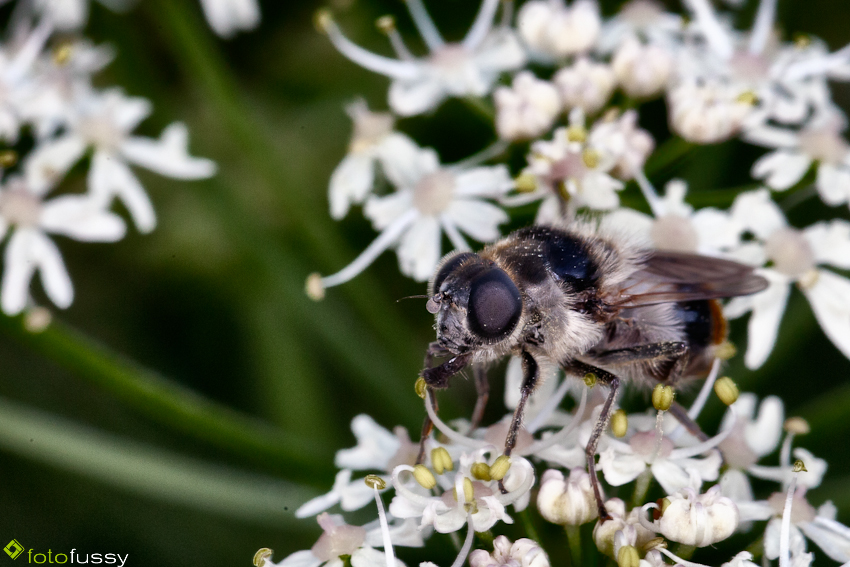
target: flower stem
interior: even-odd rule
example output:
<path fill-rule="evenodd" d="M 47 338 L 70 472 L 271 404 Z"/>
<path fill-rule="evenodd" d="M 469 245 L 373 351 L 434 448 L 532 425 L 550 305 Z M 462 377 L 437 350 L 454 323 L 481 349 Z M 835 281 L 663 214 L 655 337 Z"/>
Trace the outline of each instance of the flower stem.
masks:
<path fill-rule="evenodd" d="M 638 477 L 636 482 L 632 499 L 632 506 L 637 507 L 641 506 L 645 503 L 645 499 L 652 482 L 653 478 L 651 469 L 648 466 Z"/>
<path fill-rule="evenodd" d="M 568 544 L 571 560 L 571 565 L 574 567 L 578 567 L 582 565 L 582 544 L 580 530 L 580 526 L 565 525 L 565 531 L 567 536 Z"/>
<path fill-rule="evenodd" d="M 495 109 L 483 98 L 472 96 L 467 96 L 460 99 L 469 108 L 480 118 L 484 119 L 488 123 L 492 125 L 495 121 Z"/>
<path fill-rule="evenodd" d="M 518 515 L 528 537 L 540 543 L 540 537 L 536 529 L 533 524 L 527 508 L 518 514 Z"/>
<path fill-rule="evenodd" d="M 650 178 L 668 168 L 689 153 L 696 146 L 677 136 L 672 136 L 660 145 L 656 149 L 648 159 L 644 168 L 646 176 Z"/>
<path fill-rule="evenodd" d="M 690 560 L 693 556 L 696 550 L 696 547 L 683 544 L 679 544 L 676 549 L 676 555 L 680 558 L 686 560 Z"/>
<path fill-rule="evenodd" d="M 22 317 L 0 317 L 0 327 L 5 333 L 90 382 L 104 389 L 138 411 L 187 434 L 286 472 L 288 478 L 321 481 L 322 464 L 330 460 L 330 456 L 308 440 L 242 415 L 234 410 L 211 401 L 193 391 L 175 383 L 109 350 L 104 346 L 55 320 L 44 332 L 32 333 L 25 330 Z"/>

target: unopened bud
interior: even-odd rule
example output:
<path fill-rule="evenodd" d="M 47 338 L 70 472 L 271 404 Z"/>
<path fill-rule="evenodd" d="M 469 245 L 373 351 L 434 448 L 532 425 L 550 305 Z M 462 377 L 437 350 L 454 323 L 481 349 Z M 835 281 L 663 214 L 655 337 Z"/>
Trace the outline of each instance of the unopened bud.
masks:
<path fill-rule="evenodd" d="M 804 435 L 810 433 L 810 427 L 807 421 L 801 417 L 790 417 L 785 421 L 784 426 L 785 431 L 789 433 L 793 433 L 797 435 Z"/>
<path fill-rule="evenodd" d="M 394 30 L 395 30 L 396 26 L 395 20 L 393 16 L 389 15 L 385 15 L 378 18 L 375 23 L 377 29 L 383 33 L 388 34 Z"/>
<path fill-rule="evenodd" d="M 333 22 L 332 12 L 329 9 L 323 8 L 316 11 L 313 19 L 314 25 L 319 32 L 326 33 L 328 28 Z"/>
<path fill-rule="evenodd" d="M 475 479 L 484 481 L 488 481 L 492 480 L 490 472 L 490 466 L 485 463 L 481 462 L 477 462 L 472 465 L 471 469 L 471 473 Z"/>
<path fill-rule="evenodd" d="M 640 557 L 637 549 L 633 546 L 629 545 L 625 545 L 620 548 L 617 557 L 617 561 L 618 567 L 639 567 L 640 563 Z"/>
<path fill-rule="evenodd" d="M 317 273 L 312 273 L 307 278 L 305 284 L 305 291 L 307 296 L 314 301 L 320 301 L 324 299 L 325 295 L 325 289 L 322 280 L 321 275 Z"/>
<path fill-rule="evenodd" d="M 366 485 L 373 489 L 382 490 L 386 488 L 386 481 L 377 475 L 369 474 L 363 479 Z"/>
<path fill-rule="evenodd" d="M 669 502 L 657 524 L 659 533 L 668 539 L 688 546 L 703 547 L 712 545 L 731 536 L 738 527 L 739 519 L 738 509 L 733 501 L 727 497 L 721 495 L 720 486 L 716 485 L 701 495 L 691 488 L 685 488 L 673 495 L 668 496 Z"/>
<path fill-rule="evenodd" d="M 617 409 L 612 415 L 610 423 L 612 432 L 616 437 L 621 438 L 626 435 L 628 428 L 628 418 L 626 412 L 622 409 Z"/>
<path fill-rule="evenodd" d="M 727 406 L 732 405 L 738 398 L 739 394 L 739 390 L 735 382 L 729 377 L 721 377 L 714 383 L 714 390 L 719 399 Z"/>
<path fill-rule="evenodd" d="M 420 377 L 416 380 L 414 388 L 416 393 L 420 398 L 425 399 L 427 392 L 427 384 L 424 378 Z"/>
<path fill-rule="evenodd" d="M 569 478 L 565 479 L 562 473 L 555 469 L 547 470 L 542 477 L 537 501 L 538 510 L 543 518 L 550 522 L 561 525 L 578 526 L 593 520 L 598 516 L 598 510 L 589 474 L 582 467 L 573 469 L 570 473 Z"/>
<path fill-rule="evenodd" d="M 663 384 L 657 384 L 654 389 L 652 395 L 652 403 L 654 408 L 660 411 L 667 411 L 671 406 L 675 396 L 675 392 L 671 386 Z"/>
<path fill-rule="evenodd" d="M 436 479 L 431 471 L 421 464 L 414 466 L 413 475 L 416 481 L 423 487 L 429 490 L 436 486 Z"/>
<path fill-rule="evenodd" d="M 802 472 L 808 472 L 802 460 L 796 460 L 793 466 L 793 472 L 797 473 Z"/>
<path fill-rule="evenodd" d="M 521 173 L 515 180 L 515 190 L 521 193 L 530 193 L 535 191 L 538 186 L 536 177 L 529 173 Z"/>
<path fill-rule="evenodd" d="M 255 554 L 253 558 L 253 565 L 256 567 L 263 567 L 265 564 L 267 559 L 271 558 L 273 554 L 273 550 L 266 548 L 260 548 Z"/>
<path fill-rule="evenodd" d="M 438 475 L 442 475 L 446 471 L 453 471 L 453 463 L 451 457 L 448 452 L 444 447 L 439 447 L 431 450 L 431 461 L 433 469 Z"/>
<path fill-rule="evenodd" d="M 589 388 L 593 388 L 597 381 L 597 377 L 595 373 L 587 372 L 583 378 L 584 382 Z"/>
<path fill-rule="evenodd" d="M 502 480 L 510 468 L 511 464 L 510 457 L 506 455 L 500 455 L 490 467 L 490 477 L 494 480 Z"/>

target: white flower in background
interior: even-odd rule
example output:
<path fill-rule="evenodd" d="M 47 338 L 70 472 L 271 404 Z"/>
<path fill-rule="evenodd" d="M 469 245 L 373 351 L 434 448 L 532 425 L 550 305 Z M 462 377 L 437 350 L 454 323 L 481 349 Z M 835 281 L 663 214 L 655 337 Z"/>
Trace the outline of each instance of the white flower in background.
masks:
<path fill-rule="evenodd" d="M 560 94 L 564 107 L 568 110 L 578 107 L 582 109 L 586 114 L 591 115 L 602 109 L 609 100 L 616 86 L 617 81 L 611 66 L 605 63 L 596 62 L 586 57 L 580 57 L 570 65 L 559 70 L 552 79 Z"/>
<path fill-rule="evenodd" d="M 645 99 L 653 97 L 661 93 L 665 88 L 672 74 L 674 61 L 672 55 L 664 48 L 657 45 L 649 44 L 645 45 L 636 39 L 627 39 L 615 52 L 612 62 L 612 67 L 618 81 L 623 90 L 628 96 L 639 99 Z"/>
<path fill-rule="evenodd" d="M 374 500 L 374 490 L 365 484 L 363 477 L 352 480 L 352 470 L 344 469 L 337 472 L 332 489 L 326 494 L 313 498 L 299 507 L 295 513 L 296 517 L 303 518 L 314 516 L 338 504 L 343 511 L 352 511 L 361 509 Z M 379 476 L 386 482 L 389 481 L 389 476 Z"/>
<path fill-rule="evenodd" d="M 601 20 L 597 3 L 593 0 L 576 0 L 569 6 L 562 0 L 533 0 L 522 5 L 517 17 L 517 28 L 522 39 L 528 47 L 530 56 L 535 59 L 546 61 L 560 60 L 570 56 L 586 52 L 592 48 L 598 37 L 601 25 Z"/>
<path fill-rule="evenodd" d="M 57 234 L 81 241 L 96 242 L 112 242 L 121 239 L 125 233 L 125 225 L 120 217 L 104 209 L 89 196 L 75 195 L 64 195 L 45 201 L 45 195 L 53 185 L 44 183 L 33 173 L 37 167 L 50 167 L 51 163 L 42 160 L 37 166 L 31 161 L 25 163 L 26 178 L 10 177 L 0 191 L 0 236 L 5 236 L 11 227 L 13 231 L 6 245 L 0 300 L 4 313 L 11 316 L 20 312 L 30 303 L 29 287 L 32 278 L 38 270 L 45 291 L 49 299 L 60 308 L 67 308 L 72 303 L 74 294 L 73 287 L 59 251 L 47 234 Z"/>
<path fill-rule="evenodd" d="M 651 523 L 643 518 L 641 523 L 647 528 L 651 527 L 668 539 L 688 546 L 703 547 L 722 541 L 732 535 L 738 527 L 739 513 L 735 503 L 729 498 L 722 496 L 719 486 L 714 486 L 702 495 L 690 487 L 682 489 L 675 494 L 666 497 L 660 519 Z M 643 506 L 644 510 L 651 507 L 658 507 L 656 503 Z"/>
<path fill-rule="evenodd" d="M 42 154 L 60 154 L 67 168 L 53 171 L 51 175 L 62 174 L 82 157 L 90 146 L 94 149 L 88 180 L 89 190 L 92 197 L 108 204 L 115 196 L 126 206 L 140 232 L 150 232 L 156 226 L 156 217 L 151 203 L 141 184 L 129 167 L 130 162 L 166 176 L 181 179 L 200 179 L 212 176 L 216 170 L 216 164 L 208 159 L 191 157 L 188 153 L 188 131 L 183 123 L 173 123 L 164 130 L 160 139 L 156 140 L 130 134 L 151 111 L 150 103 L 146 99 L 126 96 L 117 88 L 98 93 L 93 91 L 80 99 L 66 132 L 36 148 L 33 154 L 35 160 Z"/>
<path fill-rule="evenodd" d="M 370 193 L 374 186 L 376 165 L 383 161 L 393 161 L 395 152 L 409 153 L 416 150 L 415 143 L 407 136 L 394 130 L 394 117 L 389 113 L 373 112 L 369 110 L 364 100 L 359 99 L 347 106 L 346 110 L 353 122 L 354 129 L 347 154 L 333 172 L 329 183 L 329 197 L 331 216 L 336 219 L 344 218 L 352 204 L 362 203 Z"/>
<path fill-rule="evenodd" d="M 267 563 L 279 567 L 318 567 L 322 565 L 329 567 L 342 567 L 346 562 L 340 556 L 350 556 L 351 567 L 387 567 L 387 558 L 384 552 L 379 551 L 366 544 L 367 531 L 364 527 L 347 525 L 341 516 L 332 516 L 326 513 L 320 515 L 317 520 L 323 530 L 323 534 L 310 550 L 298 551 L 286 557 L 278 563 L 264 561 L 261 566 Z M 402 562 L 396 558 L 395 567 L 405 567 Z"/>
<path fill-rule="evenodd" d="M 478 549 L 472 552 L 469 557 L 469 567 L 549 567 L 550 563 L 547 555 L 536 541 L 526 538 L 521 538 L 512 543 L 506 536 L 499 536 L 494 539 L 493 544 L 494 549 L 492 554 L 482 549 Z"/>
<path fill-rule="evenodd" d="M 612 53 L 624 42 L 631 39 L 646 41 L 650 44 L 671 47 L 679 43 L 678 36 L 683 32 L 683 21 L 680 15 L 665 11 L 664 5 L 656 0 L 631 0 L 624 4 L 614 16 L 603 23 L 598 45 L 599 49 L 604 53 Z"/>
<path fill-rule="evenodd" d="M 498 225 L 507 221 L 508 217 L 504 210 L 482 199 L 501 197 L 514 185 L 506 166 L 472 167 L 463 163 L 453 166 L 442 166 L 434 149 L 411 148 L 407 151 L 393 153 L 393 159 L 382 162 L 384 173 L 397 190 L 385 196 L 372 196 L 365 202 L 364 213 L 381 233 L 358 258 L 338 273 L 322 278 L 308 280 L 308 286 L 321 290 L 349 281 L 367 267 L 386 249 L 395 245 L 401 272 L 419 281 L 425 281 L 431 276 L 442 255 L 441 240 L 444 231 L 456 250 L 470 249 L 460 230 L 481 242 L 493 241 L 499 237 Z"/>
<path fill-rule="evenodd" d="M 806 489 L 802 488 L 795 491 L 792 502 L 791 514 L 790 547 L 792 555 L 798 555 L 806 552 L 806 538 L 810 539 L 832 559 L 842 564 L 850 560 L 850 528 L 836 521 L 836 507 L 829 501 L 816 509 L 805 498 Z M 781 519 L 785 505 L 786 493 L 777 491 L 766 500 L 751 502 L 737 502 L 742 521 L 760 521 L 769 519 L 764 538 L 765 555 L 767 559 L 774 560 L 779 557 L 779 546 L 781 527 Z"/>
<path fill-rule="evenodd" d="M 832 206 L 850 202 L 850 146 L 841 133 L 845 126 L 843 117 L 833 114 L 824 120 L 812 121 L 798 132 L 766 125 L 747 131 L 746 138 L 749 142 L 777 149 L 759 158 L 752 167 L 752 177 L 764 180 L 765 184 L 774 190 L 785 190 L 798 183 L 813 165 L 817 163 L 817 178 L 815 184 L 823 201 Z"/>
<path fill-rule="evenodd" d="M 664 490 L 669 494 L 697 483 L 717 480 L 722 459 L 720 453 L 712 448 L 723 439 L 719 436 L 694 446 L 676 448 L 673 441 L 666 437 L 658 438 L 658 434 L 655 430 L 633 433 L 628 443 L 612 438 L 607 438 L 607 448 L 600 452 L 599 465 L 603 472 L 606 481 L 613 486 L 621 486 L 636 479 L 648 468 Z M 705 458 L 694 458 L 705 453 Z"/>
<path fill-rule="evenodd" d="M 16 142 L 23 122 L 38 118 L 40 106 L 33 102 L 38 99 L 39 91 L 46 86 L 39 83 L 33 69 L 52 31 L 51 23 L 45 21 L 27 33 L 25 38 L 14 49 L 7 45 L 0 46 L 0 140 Z"/>
<path fill-rule="evenodd" d="M 362 67 L 391 78 L 392 82 L 388 95 L 390 108 L 399 115 L 408 116 L 419 114 L 435 108 L 447 97 L 482 96 L 488 94 L 501 73 L 518 69 L 525 64 L 525 55 L 513 31 L 503 25 L 493 30 L 493 20 L 499 5 L 499 0 L 484 0 L 472 26 L 462 41 L 455 43 L 444 41 L 420 0 L 407 0 L 406 4 L 416 26 L 429 49 L 429 54 L 424 57 L 413 57 L 392 25 L 386 28 L 399 59 L 389 58 L 366 51 L 347 39 L 327 12 L 320 13 L 318 22 L 336 48 L 345 56 Z"/>
<path fill-rule="evenodd" d="M 711 208 L 706 208 L 695 211 L 685 200 L 687 187 L 683 180 L 672 180 L 665 187 L 664 197 L 659 197 L 651 186 L 642 184 L 643 180 L 639 179 L 654 216 L 650 216 L 628 208 L 620 208 L 606 215 L 601 225 L 612 232 L 626 233 L 638 237 L 644 242 L 659 249 L 695 253 L 706 255 L 716 255 L 739 244 L 740 239 L 732 224 L 727 213 Z"/>
<path fill-rule="evenodd" d="M 556 129 L 551 140 L 541 140 L 532 144 L 527 166 L 522 173 L 534 180 L 535 187 L 533 191 L 502 200 L 508 206 L 523 204 L 537 200 L 543 200 L 537 216 L 537 222 L 557 222 L 581 207 L 597 210 L 607 210 L 615 208 L 620 202 L 616 192 L 623 188 L 623 183 L 611 176 L 609 172 L 616 166 L 620 156 L 612 154 L 607 147 L 596 147 L 591 144 L 592 136 L 585 127 L 584 114 L 579 107 L 570 112 L 569 127 Z"/>
<path fill-rule="evenodd" d="M 496 129 L 500 138 L 508 140 L 527 139 L 535 138 L 545 133 L 551 128 L 561 111 L 561 103 L 557 89 L 551 83 L 538 79 L 529 71 L 522 71 L 515 76 L 511 87 L 498 87 L 493 94 L 496 110 Z"/>
<path fill-rule="evenodd" d="M 597 505 L 589 474 L 584 468 L 573 468 L 567 480 L 559 470 L 549 469 L 542 476 L 537 499 L 538 510 L 543 518 L 555 524 L 577 526 L 593 520 L 598 517 Z"/>
<path fill-rule="evenodd" d="M 240 31 L 247 31 L 256 28 L 260 21 L 260 12 L 257 0 L 201 0 L 201 5 L 208 23 L 215 33 L 224 38 L 230 38 Z"/>
<path fill-rule="evenodd" d="M 642 171 L 647 159 L 654 149 L 655 145 L 653 138 L 647 131 L 640 128 L 637 123 L 638 119 L 637 111 L 630 109 L 617 118 L 615 113 L 607 113 L 603 119 L 595 123 L 589 135 L 589 146 L 599 148 L 604 148 L 605 152 L 616 157 L 616 162 L 611 172 L 616 177 L 625 181 L 630 180 L 640 171 Z"/>
<path fill-rule="evenodd" d="M 352 448 L 339 450 L 335 457 L 335 467 L 356 470 L 380 470 L 389 473 L 397 466 L 401 464 L 414 464 L 419 450 L 418 445 L 411 441 L 407 429 L 399 425 L 391 432 L 380 426 L 369 416 L 365 414 L 359 414 L 352 419 L 351 428 L 357 440 L 357 446 Z"/>
<path fill-rule="evenodd" d="M 37 12 L 49 18 L 58 29 L 64 31 L 76 30 L 83 27 L 88 22 L 89 0 L 33 0 L 32 4 Z M 122 11 L 130 6 L 133 0 L 99 0 L 101 4 L 115 11 Z"/>
<path fill-rule="evenodd" d="M 605 502 L 605 507 L 611 519 L 604 522 L 597 521 L 593 531 L 593 538 L 600 552 L 612 558 L 616 558 L 615 549 L 617 533 L 628 534 L 629 539 L 635 547 L 642 547 L 655 537 L 655 532 L 647 529 L 641 525 L 640 518 L 641 511 L 639 507 L 635 507 L 627 514 L 625 502 L 618 498 L 611 498 Z"/>
<path fill-rule="evenodd" d="M 702 81 L 686 80 L 668 90 L 667 96 L 670 125 L 672 129 L 686 140 L 701 144 L 709 144 L 724 141 L 737 134 L 747 118 L 753 111 L 753 99 L 742 96 L 741 90 L 734 86 L 715 80 Z"/>
<path fill-rule="evenodd" d="M 438 533 L 450 533 L 461 529 L 471 516 L 472 528 L 477 532 L 487 531 L 498 522 L 513 523 L 505 508 L 512 503 L 516 506 L 526 497 L 534 483 L 534 468 L 525 458 L 515 456 L 510 458 L 510 467 L 502 482 L 508 493 L 502 494 L 497 480 L 483 480 L 473 472 L 473 465 L 480 463 L 491 465 L 495 462 L 495 458 L 488 459 L 483 455 L 495 452 L 492 447 L 462 455 L 454 471 L 447 471 L 435 477 L 436 485 L 429 489 L 438 492 L 433 496 L 425 495 L 401 480 L 400 476 L 405 472 L 414 473 L 414 467 L 402 465 L 393 470 L 392 480 L 396 493 L 389 508 L 390 513 L 397 518 L 421 518 L 421 527 L 431 525 Z"/>
<path fill-rule="evenodd" d="M 725 308 L 726 315 L 732 319 L 752 311 L 748 326 L 748 345 L 745 361 L 748 368 L 755 369 L 763 364 L 773 348 L 792 283 L 796 284 L 807 298 L 822 329 L 827 336 L 845 356 L 850 357 L 850 280 L 818 266 L 825 264 L 841 269 L 850 269 L 850 222 L 839 220 L 817 223 L 801 231 L 789 226 L 778 206 L 773 202 L 767 189 L 740 194 L 732 205 L 731 214 L 741 234 L 747 231 L 755 235 L 756 241 L 746 243 L 738 249 L 738 259 L 759 267 L 769 261 L 771 265 L 758 271 L 769 281 L 769 288 L 752 296 L 733 298 Z"/>

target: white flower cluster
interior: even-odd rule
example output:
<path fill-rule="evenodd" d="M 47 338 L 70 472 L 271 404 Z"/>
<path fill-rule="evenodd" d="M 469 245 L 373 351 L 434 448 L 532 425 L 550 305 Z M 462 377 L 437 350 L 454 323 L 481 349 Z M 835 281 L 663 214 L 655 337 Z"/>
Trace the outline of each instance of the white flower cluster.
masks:
<path fill-rule="evenodd" d="M 391 113 L 371 112 L 361 100 L 348 108 L 355 125 L 349 153 L 332 174 L 329 190 L 332 217 L 341 218 L 357 203 L 380 235 L 360 256 L 338 273 L 323 278 L 314 273 L 307 281 L 307 294 L 320 300 L 327 288 L 348 281 L 370 265 L 384 250 L 395 248 L 401 272 L 419 281 L 428 280 L 442 255 L 444 238 L 456 251 L 470 248 L 466 236 L 485 244 L 498 238 L 511 208 L 538 202 L 537 222 L 555 222 L 591 212 L 619 232 L 635 232 L 648 246 L 731 258 L 756 267 L 771 284 L 764 292 L 730 301 L 725 312 L 732 319 L 751 312 L 746 365 L 759 368 L 771 353 L 792 283 L 806 296 L 823 331 L 842 353 L 850 357 L 850 280 L 834 271 L 850 269 L 850 222 L 829 219 L 805 228 L 793 226 L 773 200 L 776 191 L 798 191 L 797 200 L 816 193 L 830 207 L 850 203 L 850 145 L 842 135 L 847 118 L 832 101 L 829 82 L 850 80 L 850 46 L 832 53 L 817 38 L 801 36 L 788 43 L 775 33 L 776 0 L 759 0 L 752 30 L 739 30 L 707 0 L 684 0 L 685 16 L 669 12 L 656 0 L 628 0 L 613 17 L 603 18 L 595 0 L 527 0 L 514 12 L 513 1 L 484 0 L 465 37 L 454 43 L 443 38 L 420 0 L 405 0 L 409 13 L 429 52 L 420 56 L 409 50 L 389 15 L 377 22 L 396 54 L 392 57 L 369 52 L 347 38 L 328 10 L 317 14 L 317 23 L 340 53 L 365 68 L 391 78 L 388 101 Z M 640 126 L 641 104 L 655 99 L 665 100 L 673 143 L 712 144 L 733 138 L 770 149 L 752 165 L 751 176 L 762 188 L 742 190 L 728 209 L 695 209 L 685 201 L 686 184 L 675 180 L 663 196 L 657 195 L 643 169 L 657 147 L 652 135 Z M 460 163 L 442 166 L 434 149 L 421 147 L 395 127 L 395 118 L 432 112 L 449 96 L 492 111 L 494 144 Z M 652 216 L 621 206 L 619 194 L 632 181 L 641 188 Z M 526 166 L 512 170 L 498 160 L 511 144 L 527 152 Z"/>
<path fill-rule="evenodd" d="M 151 104 L 143 98 L 129 97 L 117 88 L 102 90 L 92 87 L 91 76 L 108 64 L 113 55 L 108 48 L 94 46 L 84 40 L 56 44 L 52 50 L 46 47 L 56 29 L 47 16 L 39 21 L 22 19 L 13 22 L 10 37 L 15 38 L 0 45 L 0 139 L 13 147 L 23 140 L 33 138 L 33 148 L 20 157 L 13 149 L 4 152 L 0 190 L 0 236 L 6 237 L 0 299 L 3 312 L 12 316 L 35 303 L 29 292 L 32 278 L 38 271 L 46 296 L 61 309 L 71 305 L 75 293 L 59 250 L 48 235 L 57 235 L 88 242 L 114 242 L 125 236 L 124 219 L 110 210 L 116 198 L 124 205 L 141 233 L 153 230 L 157 221 L 152 204 L 130 166 L 134 164 L 172 178 L 199 179 L 213 175 L 216 168 L 212 161 L 189 156 L 187 128 L 179 122 L 168 126 L 158 140 L 133 135 L 134 128 L 151 113 Z M 83 194 L 52 195 L 68 171 L 83 159 L 88 164 L 87 191 Z"/>
<path fill-rule="evenodd" d="M 454 565 L 459 566 L 468 558 L 471 567 L 508 566 L 549 567 L 549 558 L 540 543 L 526 537 L 512 542 L 503 536 L 474 545 L 474 534 L 499 532 L 501 524 L 514 524 L 514 514 L 530 508 L 546 521 L 572 529 L 594 521 L 593 542 L 600 552 L 623 564 L 659 567 L 684 561 L 666 549 L 668 541 L 696 548 L 713 546 L 738 532 L 752 532 L 756 522 L 763 522 L 764 558 L 775 561 L 785 547 L 795 565 L 810 565 L 807 537 L 835 561 L 850 562 L 850 529 L 835 520 L 835 507 L 828 501 L 816 510 L 806 499 L 806 491 L 820 485 L 827 463 L 801 448 L 792 449 L 795 437 L 808 431 L 806 423 L 798 418 L 785 419 L 782 401 L 767 397 L 756 412 L 756 396 L 744 392 L 729 408 L 718 434 L 701 442 L 668 412 L 633 413 L 604 433 L 598 448 L 604 491 L 632 484 L 636 505 L 628 506 L 620 497 L 604 502 L 609 518 L 601 522 L 590 477 L 585 469 L 585 449 L 606 396 L 599 386 L 587 387 L 572 378 L 550 377 L 528 400 L 526 421 L 511 457 L 501 456 L 506 420 L 470 432 L 464 421 L 455 429 L 438 419 L 429 401 L 425 404 L 439 435 L 426 437 L 421 447 L 424 462 L 416 464 L 419 450 L 402 427 L 389 432 L 365 414 L 355 417 L 351 425 L 358 445 L 337 452 L 336 465 L 342 468 L 331 491 L 304 504 L 296 512 L 297 517 L 317 516 L 324 533 L 312 550 L 295 552 L 276 564 L 285 567 L 313 567 L 351 557 L 352 564 L 379 567 L 397 562 L 391 546 L 422 547 L 436 533 L 450 534 L 466 528 L 467 539 Z M 344 512 L 353 512 L 366 506 L 376 496 L 381 519 L 361 527 L 347 526 L 341 516 L 329 516 L 326 510 L 339 504 Z M 717 364 L 687 415 L 695 421 L 716 381 Z M 755 500 L 749 478 L 777 482 L 777 491 L 764 500 Z M 516 376 L 509 375 L 505 403 L 509 411 L 516 408 Z M 665 498 L 641 505 L 655 480 Z M 780 466 L 760 465 L 759 460 L 780 448 Z M 569 413 L 559 408 L 572 390 L 575 408 Z M 392 491 L 388 513 L 384 513 L 380 493 Z M 743 552 L 728 562 L 736 566 L 753 556 Z M 352 480 L 352 470 L 373 471 L 374 475 Z"/>

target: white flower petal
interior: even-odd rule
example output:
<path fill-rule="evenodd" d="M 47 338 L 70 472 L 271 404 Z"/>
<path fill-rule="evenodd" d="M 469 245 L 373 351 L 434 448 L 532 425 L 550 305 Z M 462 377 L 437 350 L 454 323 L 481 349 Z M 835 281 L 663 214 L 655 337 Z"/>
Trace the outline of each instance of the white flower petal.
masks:
<path fill-rule="evenodd" d="M 765 155 L 758 159 L 752 167 L 752 177 L 759 179 L 763 179 L 767 185 L 773 189 L 780 190 L 788 189 L 802 179 L 812 163 L 811 158 L 798 151 L 779 150 Z"/>
<path fill-rule="evenodd" d="M 376 230 L 382 230 L 389 226 L 400 217 L 413 208 L 412 195 L 411 191 L 399 191 L 383 196 L 372 196 L 365 203 L 363 212 L 366 217 L 369 218 Z"/>
<path fill-rule="evenodd" d="M 42 195 L 52 188 L 83 155 L 86 149 L 86 143 L 78 136 L 67 134 L 59 138 L 38 145 L 28 157 L 24 164 L 25 179 L 29 190 L 38 195 Z"/>
<path fill-rule="evenodd" d="M 11 314 L 19 313 L 25 307 L 28 296 L 29 283 L 35 270 L 39 270 L 43 286 L 49 298 L 60 308 L 67 308 L 73 301 L 73 287 L 64 265 L 60 252 L 49 238 L 39 231 L 30 229 L 19 229 L 12 236 L 7 246 L 5 257 L 5 268 L 2 285 L 2 304 L 4 312 Z"/>
<path fill-rule="evenodd" d="M 850 359 L 850 280 L 826 270 L 819 270 L 817 282 L 810 288 L 803 290 L 823 331 L 843 354 Z"/>
<path fill-rule="evenodd" d="M 372 188 L 374 180 L 374 159 L 372 155 L 360 153 L 347 154 L 332 173 L 329 185 L 329 199 L 331 216 L 338 220 L 346 215 L 351 205 L 362 202 L 367 196 Z"/>
<path fill-rule="evenodd" d="M 351 554 L 351 563 L 352 567 L 387 567 L 387 558 L 384 552 L 368 547 L 362 547 Z M 396 567 L 404 567 L 404 563 L 396 557 L 394 563 Z"/>
<path fill-rule="evenodd" d="M 325 562 L 312 554 L 311 550 L 302 550 L 291 554 L 276 564 L 273 564 L 277 567 L 317 567 Z"/>
<path fill-rule="evenodd" d="M 613 486 L 620 486 L 634 480 L 645 470 L 647 465 L 641 457 L 627 453 L 617 453 L 614 448 L 610 447 L 599 454 L 599 466 L 602 470 L 606 481 Z"/>
<path fill-rule="evenodd" d="M 88 197 L 75 195 L 65 195 L 44 203 L 40 219 L 40 226 L 46 231 L 67 236 L 81 241 L 104 242 L 112 242 L 122 239 L 126 232 L 126 228 L 123 220 L 117 215 L 104 209 Z"/>
<path fill-rule="evenodd" d="M 167 126 L 158 140 L 140 137 L 130 137 L 121 144 L 121 153 L 131 162 L 166 176 L 181 179 L 201 179 L 210 177 L 215 174 L 217 167 L 213 161 L 205 158 L 196 158 L 188 155 L 188 130 L 184 124 L 178 122 Z"/>
<path fill-rule="evenodd" d="M 490 242 L 496 240 L 500 235 L 498 225 L 508 221 L 509 217 L 502 209 L 493 204 L 478 200 L 456 199 L 451 204 L 445 214 L 459 228 L 477 240 L 483 242 Z"/>
<path fill-rule="evenodd" d="M 93 198 L 107 204 L 113 196 L 118 197 L 128 209 L 138 229 L 145 233 L 152 231 L 156 225 L 156 216 L 152 205 L 141 184 L 126 164 L 121 161 L 114 156 L 103 152 L 95 152 L 87 181 Z"/>
<path fill-rule="evenodd" d="M 781 526 L 781 518 L 772 518 L 768 523 L 765 531 L 764 544 L 765 555 L 769 560 L 774 560 L 779 557 Z M 790 549 L 792 553 L 805 551 L 806 547 L 805 539 L 799 528 L 792 523 L 790 527 Z"/>
<path fill-rule="evenodd" d="M 736 197 L 731 210 L 732 217 L 743 229 L 752 231 L 755 235 L 764 240 L 777 230 L 785 227 L 787 223 L 781 210 L 771 198 L 770 193 L 766 188 L 743 193 Z"/>
<path fill-rule="evenodd" d="M 818 222 L 804 230 L 804 235 L 814 252 L 817 263 L 826 263 L 841 268 L 850 269 L 850 222 L 840 219 L 836 219 L 829 222 Z"/>
<path fill-rule="evenodd" d="M 841 563 L 850 562 L 850 528 L 838 522 L 824 518 L 817 518 L 812 522 L 808 522 L 798 525 L 804 534 L 823 550 L 830 558 Z"/>
<path fill-rule="evenodd" d="M 507 167 L 501 166 L 478 167 L 458 172 L 455 176 L 455 195 L 462 197 L 487 197 L 496 198 L 505 194 L 514 184 Z"/>
<path fill-rule="evenodd" d="M 444 100 L 447 95 L 443 85 L 432 76 L 423 74 L 418 80 L 394 80 L 389 87 L 388 100 L 390 108 L 400 116 L 411 116 L 423 113 L 435 108 Z"/>
<path fill-rule="evenodd" d="M 748 345 L 745 357 L 745 363 L 748 368 L 755 369 L 763 365 L 772 350 L 775 343 L 780 322 L 785 309 L 790 289 L 789 283 L 782 281 L 782 277 L 777 274 L 766 290 L 751 296 L 753 304 L 752 313 L 748 325 Z"/>
<path fill-rule="evenodd" d="M 816 185 L 819 193 L 824 202 L 831 206 L 835 206 L 850 201 L 850 171 L 845 167 L 837 167 L 823 162 L 818 168 L 817 173 Z"/>
<path fill-rule="evenodd" d="M 373 469 L 384 470 L 389 462 L 400 446 L 399 438 L 379 425 L 369 415 L 361 414 L 354 417 L 351 424 L 351 428 L 356 437 L 358 442 L 356 447 L 349 449 L 344 449 L 337 452 L 334 461 L 335 467 L 357 470 Z"/>
<path fill-rule="evenodd" d="M 253 29 L 260 23 L 260 11 L 256 0 L 200 0 L 207 21 L 216 34 L 224 38 L 229 38 L 239 31 Z"/>
<path fill-rule="evenodd" d="M 439 221 L 433 216 L 423 216 L 416 220 L 402 237 L 397 252 L 401 272 L 419 281 L 428 281 L 441 257 L 441 233 Z"/>

